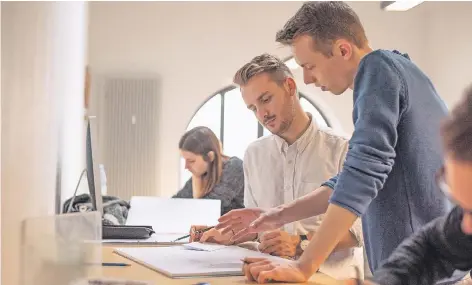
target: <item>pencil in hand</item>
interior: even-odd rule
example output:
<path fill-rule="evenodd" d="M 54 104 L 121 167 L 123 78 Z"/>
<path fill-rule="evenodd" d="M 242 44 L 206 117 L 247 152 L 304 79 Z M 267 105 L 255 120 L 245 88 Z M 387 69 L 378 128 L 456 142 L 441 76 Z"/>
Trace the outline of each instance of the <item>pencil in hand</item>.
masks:
<path fill-rule="evenodd" d="M 195 231 L 196 234 L 203 234 L 203 233 L 208 231 L 214 228 L 214 226 L 210 226 L 212 227 L 208 227 L 204 229 Z M 184 236 L 177 238 L 179 239 L 174 240 L 174 242 L 178 242 L 177 241 L 191 237 L 191 234 L 189 234 Z"/>

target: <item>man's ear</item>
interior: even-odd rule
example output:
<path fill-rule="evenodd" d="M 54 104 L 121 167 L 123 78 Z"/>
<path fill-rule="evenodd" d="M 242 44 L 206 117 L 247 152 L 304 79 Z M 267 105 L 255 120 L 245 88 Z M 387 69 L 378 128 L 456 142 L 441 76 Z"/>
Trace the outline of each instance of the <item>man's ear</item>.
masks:
<path fill-rule="evenodd" d="M 289 77 L 287 79 L 287 85 L 289 89 L 290 95 L 292 95 L 292 96 L 297 94 L 296 85 L 296 84 L 293 78 Z"/>
<path fill-rule="evenodd" d="M 208 152 L 207 156 L 210 162 L 213 162 L 215 158 L 215 153 L 213 151 L 209 151 L 211 152 Z"/>

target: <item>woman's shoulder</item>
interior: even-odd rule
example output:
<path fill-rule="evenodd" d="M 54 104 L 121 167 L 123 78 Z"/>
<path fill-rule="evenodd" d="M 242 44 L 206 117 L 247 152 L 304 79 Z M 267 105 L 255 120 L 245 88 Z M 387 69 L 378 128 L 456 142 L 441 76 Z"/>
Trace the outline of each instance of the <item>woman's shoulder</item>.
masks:
<path fill-rule="evenodd" d="M 236 176 L 243 172 L 243 161 L 239 158 L 235 156 L 231 157 L 224 163 L 223 168 L 224 175 L 227 174 L 232 173 L 232 175 L 236 175 Z"/>
<path fill-rule="evenodd" d="M 242 170 L 243 165 L 243 161 L 239 158 L 235 156 L 231 156 L 233 157 L 229 157 L 227 161 L 224 163 L 224 167 L 229 168 L 241 168 Z"/>

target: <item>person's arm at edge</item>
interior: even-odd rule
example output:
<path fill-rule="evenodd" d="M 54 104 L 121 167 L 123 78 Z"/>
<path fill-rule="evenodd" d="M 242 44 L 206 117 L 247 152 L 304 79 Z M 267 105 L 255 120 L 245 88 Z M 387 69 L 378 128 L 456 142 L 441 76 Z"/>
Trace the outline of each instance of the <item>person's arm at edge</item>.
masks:
<path fill-rule="evenodd" d="M 472 253 L 472 246 L 471 237 L 463 233 L 461 229 L 461 209 L 456 207 L 448 215 L 435 219 L 410 237 L 402 242 L 395 250 L 388 259 L 374 274 L 372 280 L 377 284 L 393 285 L 408 284 L 428 285 L 445 278 L 451 277 L 455 269 L 466 270 L 472 269 L 472 260 L 470 257 Z"/>
<path fill-rule="evenodd" d="M 401 97 L 404 90 L 404 83 L 395 66 L 384 59 L 377 60 L 380 56 L 373 56 L 365 59 L 359 68 L 355 83 L 356 88 L 354 92 L 354 132 L 350 142 L 350 146 L 342 172 L 338 175 L 333 194 L 325 216 L 319 229 L 298 262 L 298 266 L 307 277 L 311 276 L 327 258 L 345 234 L 352 226 L 358 217 L 362 215 L 372 200 L 383 186 L 393 166 L 395 155 L 395 147 L 397 140 L 397 124 L 406 104 L 401 104 Z M 372 70 L 365 70 L 367 64 Z"/>

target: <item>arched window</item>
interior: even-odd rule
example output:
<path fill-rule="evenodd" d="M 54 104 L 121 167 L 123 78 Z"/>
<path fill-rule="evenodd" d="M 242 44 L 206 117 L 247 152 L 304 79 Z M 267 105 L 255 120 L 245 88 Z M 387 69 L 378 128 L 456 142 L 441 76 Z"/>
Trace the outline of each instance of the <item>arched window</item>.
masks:
<path fill-rule="evenodd" d="M 236 156 L 243 159 L 245 150 L 249 144 L 258 138 L 270 134 L 268 130 L 259 123 L 252 112 L 248 110 L 243 100 L 239 89 L 232 86 L 217 93 L 204 102 L 194 115 L 187 127 L 187 131 L 197 126 L 207 126 L 214 132 L 222 143 L 225 155 Z M 300 102 L 304 110 L 311 113 L 313 117 L 320 126 L 330 126 L 322 112 L 317 108 L 315 104 L 304 95 L 300 93 Z M 180 169 L 180 187 L 182 187 L 191 176 L 191 173 L 185 169 L 185 162 L 181 158 Z"/>

